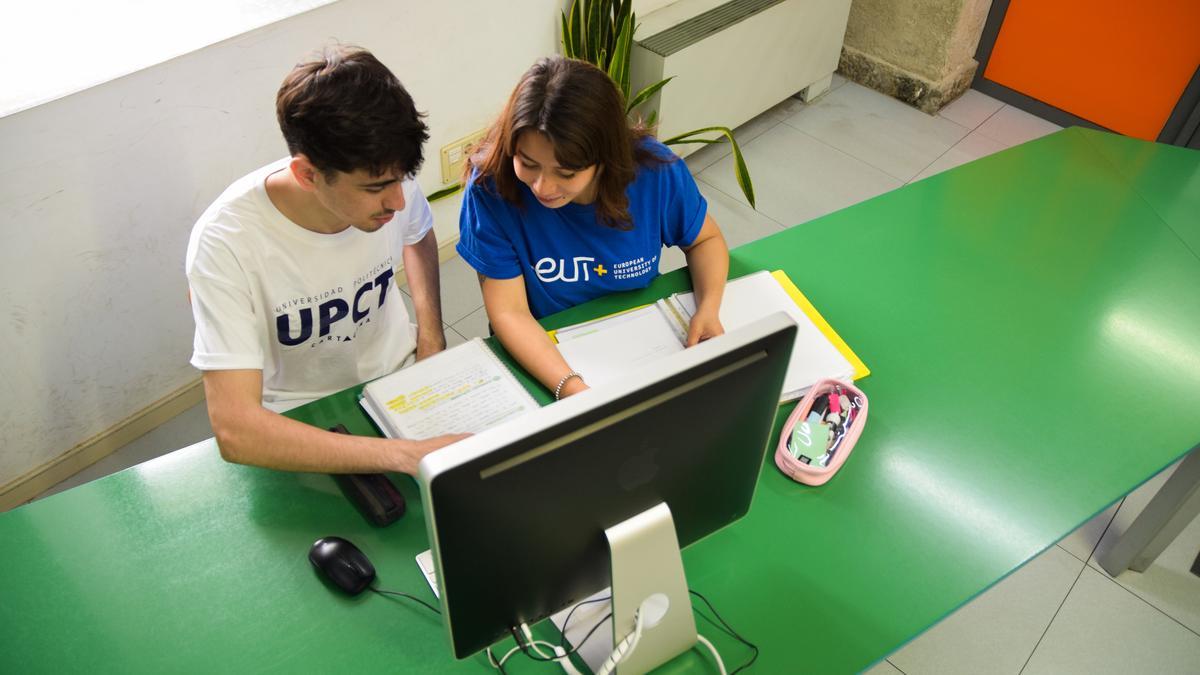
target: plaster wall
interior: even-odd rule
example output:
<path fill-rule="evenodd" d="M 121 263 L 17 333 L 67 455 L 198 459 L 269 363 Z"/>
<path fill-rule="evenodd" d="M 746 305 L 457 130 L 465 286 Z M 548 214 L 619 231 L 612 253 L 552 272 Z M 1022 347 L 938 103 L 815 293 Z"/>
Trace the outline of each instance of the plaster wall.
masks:
<path fill-rule="evenodd" d="M 199 374 L 189 365 L 193 328 L 182 269 L 186 242 L 194 219 L 232 180 L 287 153 L 274 119 L 274 93 L 291 66 L 320 46 L 333 40 L 365 46 L 394 70 L 427 114 L 431 133 L 420 183 L 427 193 L 440 187 L 439 147 L 490 123 L 521 73 L 538 57 L 557 52 L 560 0 L 459 0 L 444 3 L 385 0 L 341 0 L 71 95 L 0 118 L 0 345 L 0 487 L 195 381 Z M 436 231 L 441 242 L 457 236 L 456 206 L 435 208 Z"/>
<path fill-rule="evenodd" d="M 910 103 L 928 112 L 935 111 L 967 88 L 978 64 L 973 58 L 990 5 L 990 0 L 911 0 L 907 2 L 894 2 L 890 0 L 854 0 L 851 6 L 840 70 L 849 78 Z"/>

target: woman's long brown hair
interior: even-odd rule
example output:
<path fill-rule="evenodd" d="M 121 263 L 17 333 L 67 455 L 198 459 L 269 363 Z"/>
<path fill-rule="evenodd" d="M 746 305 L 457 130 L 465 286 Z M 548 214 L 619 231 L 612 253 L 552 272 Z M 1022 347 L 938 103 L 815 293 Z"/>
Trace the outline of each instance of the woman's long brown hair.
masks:
<path fill-rule="evenodd" d="M 523 75 L 500 115 L 471 155 L 463 179 L 465 183 L 474 169 L 478 185 L 491 176 L 500 195 L 510 203 L 521 204 L 519 181 L 514 172 L 513 159 L 519 134 L 534 130 L 545 135 L 553 146 L 558 163 L 565 169 L 580 170 L 596 165 L 598 169 L 596 209 L 598 221 L 607 226 L 624 229 L 632 226 L 625 189 L 634 179 L 638 165 L 673 161 L 673 157 L 661 157 L 637 142 L 651 133 L 641 124 L 630 125 L 626 117 L 623 97 L 606 73 L 588 62 L 560 57 L 541 58 Z"/>

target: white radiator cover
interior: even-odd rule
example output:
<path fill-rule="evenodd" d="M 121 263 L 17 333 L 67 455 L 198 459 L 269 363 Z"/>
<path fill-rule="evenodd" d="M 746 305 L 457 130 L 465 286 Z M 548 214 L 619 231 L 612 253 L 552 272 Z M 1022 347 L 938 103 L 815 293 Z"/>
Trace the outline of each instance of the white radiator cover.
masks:
<path fill-rule="evenodd" d="M 735 128 L 787 98 L 811 87 L 809 97 L 824 91 L 839 61 L 851 0 L 680 0 L 638 18 L 639 23 L 630 63 L 631 95 L 664 78 L 676 77 L 638 110 L 645 116 L 658 109 L 657 135 L 660 140 L 701 127 L 720 126 Z M 703 146 L 693 144 L 671 146 L 683 156 Z"/>

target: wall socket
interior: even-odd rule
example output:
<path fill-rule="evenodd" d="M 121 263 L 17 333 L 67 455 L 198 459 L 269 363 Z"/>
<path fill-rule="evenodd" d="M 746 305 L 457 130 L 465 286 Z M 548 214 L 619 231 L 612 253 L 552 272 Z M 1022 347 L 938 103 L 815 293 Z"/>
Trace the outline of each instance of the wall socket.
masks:
<path fill-rule="evenodd" d="M 487 129 L 481 129 L 441 147 L 442 184 L 447 184 L 458 181 L 460 177 L 467 158 L 468 149 L 482 139 L 486 134 Z"/>

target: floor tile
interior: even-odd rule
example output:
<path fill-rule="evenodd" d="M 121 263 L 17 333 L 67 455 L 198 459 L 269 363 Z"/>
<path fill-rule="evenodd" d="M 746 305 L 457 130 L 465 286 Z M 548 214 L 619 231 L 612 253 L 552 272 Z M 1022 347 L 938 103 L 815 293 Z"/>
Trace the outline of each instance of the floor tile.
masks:
<path fill-rule="evenodd" d="M 147 433 L 39 495 L 40 499 L 117 472 L 212 437 L 206 402 L 202 401 Z"/>
<path fill-rule="evenodd" d="M 485 308 L 481 307 L 450 326 L 464 338 L 468 340 L 475 337 L 486 338 L 490 336 L 488 316 Z"/>
<path fill-rule="evenodd" d="M 848 83 L 786 119 L 784 123 L 807 133 L 817 139 L 904 181 L 911 179 L 965 136 L 969 130 L 947 119 L 925 114 L 895 99 L 854 83 Z"/>
<path fill-rule="evenodd" d="M 705 181 L 701 179 L 697 181 L 700 191 L 708 202 L 708 212 L 718 224 L 730 249 L 785 230 L 784 226 Z"/>
<path fill-rule="evenodd" d="M 1076 673 L 1102 674 L 1154 673 L 1158 675 L 1196 673 L 1200 658 L 1200 637 L 1174 621 L 1090 567 L 1086 567 L 1023 671 L 1021 675 Z"/>
<path fill-rule="evenodd" d="M 1200 579 L 1189 571 L 1200 550 L 1200 518 L 1197 518 L 1170 544 L 1148 569 L 1141 573 L 1127 570 L 1114 578 L 1117 583 L 1198 634 L 1200 634 Z M 1132 523 L 1175 469 L 1177 462 L 1141 486 L 1127 497 L 1096 549 L 1096 555 L 1111 549 L 1115 541 Z M 1107 573 L 1101 568 L 1093 555 L 1089 562 L 1090 567 L 1107 577 Z"/>
<path fill-rule="evenodd" d="M 776 105 L 733 130 L 736 139 L 745 153 L 745 144 L 769 130 L 806 105 L 798 99 L 790 98 Z M 697 174 L 721 159 L 732 154 L 732 146 L 723 139 L 722 142 L 706 145 L 686 157 L 685 162 L 692 173 Z"/>
<path fill-rule="evenodd" d="M 969 134 L 940 156 L 913 178 L 912 182 L 919 180 L 1005 149 L 1006 146 L 975 131 Z"/>
<path fill-rule="evenodd" d="M 863 671 L 863 675 L 906 675 L 898 669 L 888 661 L 884 660 L 867 670 Z"/>
<path fill-rule="evenodd" d="M 483 306 L 477 274 L 462 258 L 456 255 L 441 264 L 441 285 L 443 322 L 452 325 Z"/>
<path fill-rule="evenodd" d="M 679 247 L 663 247 L 660 254 L 659 271 L 662 274 L 685 267 L 687 263 L 684 252 Z"/>
<path fill-rule="evenodd" d="M 901 181 L 786 124 L 780 124 L 743 146 L 743 152 L 754 183 L 758 210 L 776 222 L 791 226 L 851 205 L 900 186 Z M 699 178 L 742 203 L 746 203 L 731 171 L 733 162 L 732 157 L 726 157 L 701 173 Z"/>
<path fill-rule="evenodd" d="M 977 128 L 978 132 L 1007 146 L 1017 145 L 1057 131 L 1062 127 L 1009 105 L 1005 105 Z"/>
<path fill-rule="evenodd" d="M 1085 523 L 1073 532 L 1058 542 L 1059 546 L 1079 559 L 1088 562 L 1102 536 L 1108 528 L 1122 502 L 1118 501 Z"/>
<path fill-rule="evenodd" d="M 888 660 L 907 675 L 970 673 L 1015 675 L 1027 661 L 1084 567 L 1084 563 L 1055 545 L 889 657 Z"/>
<path fill-rule="evenodd" d="M 803 109 L 808 105 L 801 99 L 796 96 L 792 96 L 777 104 L 764 113 L 766 115 L 771 115 L 777 118 L 781 122 Z M 831 86 L 830 91 L 835 87 Z"/>
<path fill-rule="evenodd" d="M 416 316 L 414 304 L 408 289 L 407 286 L 401 286 L 400 289 L 402 293 L 401 294 L 410 323 L 416 323 Z"/>
<path fill-rule="evenodd" d="M 451 327 L 446 325 L 445 330 L 446 341 L 448 349 L 457 346 L 466 342 L 468 338 L 466 338 Z"/>
<path fill-rule="evenodd" d="M 832 76 L 832 80 L 830 88 L 830 91 L 835 90 L 850 80 L 836 72 Z"/>
<path fill-rule="evenodd" d="M 975 129 L 1004 106 L 1004 103 L 974 89 L 968 89 L 957 99 L 942 108 L 937 115 L 956 123 L 968 129 Z"/>

